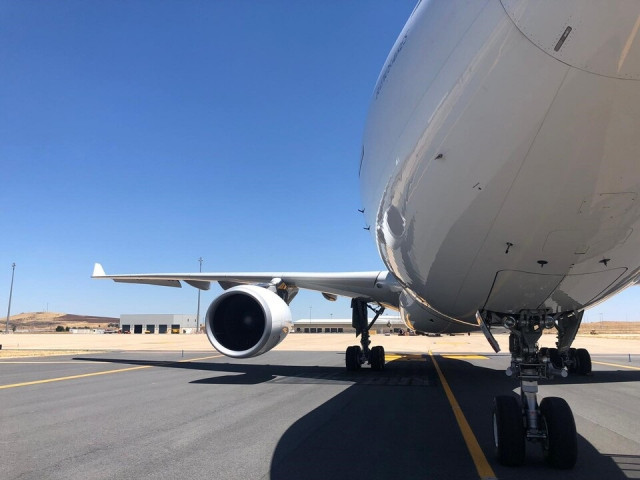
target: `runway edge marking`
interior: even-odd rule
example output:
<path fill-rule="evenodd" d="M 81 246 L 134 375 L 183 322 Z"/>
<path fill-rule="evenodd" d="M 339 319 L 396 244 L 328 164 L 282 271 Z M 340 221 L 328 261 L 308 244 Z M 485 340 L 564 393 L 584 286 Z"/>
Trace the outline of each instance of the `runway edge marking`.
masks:
<path fill-rule="evenodd" d="M 5 389 L 42 384 L 56 382 L 88 377 L 123 372 L 145 369 L 155 367 L 155 365 L 144 365 L 142 366 L 131 367 L 122 369 L 118 369 L 82 374 L 33 381 L 4 385 L 0 385 L 0 390 Z M 212 356 L 181 360 L 175 363 L 184 363 L 220 357 L 222 355 L 214 355 Z"/>
<path fill-rule="evenodd" d="M 440 381 L 444 389 L 449 402 L 468 449 L 479 475 L 482 480 L 497 480 L 496 476 L 481 448 L 464 414 L 439 366 L 433 353 L 429 350 L 429 355 L 436 370 Z"/>

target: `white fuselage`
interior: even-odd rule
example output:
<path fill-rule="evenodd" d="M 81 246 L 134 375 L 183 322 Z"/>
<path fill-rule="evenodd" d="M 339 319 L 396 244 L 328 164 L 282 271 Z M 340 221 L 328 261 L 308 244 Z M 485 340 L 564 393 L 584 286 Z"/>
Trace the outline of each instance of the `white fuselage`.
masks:
<path fill-rule="evenodd" d="M 640 272 L 640 38 L 636 39 L 640 23 L 638 3 L 632 1 L 524 0 L 425 0 L 417 7 L 392 50 L 375 87 L 364 137 L 360 174 L 364 206 L 383 261 L 414 300 L 441 317 L 475 324 L 475 311 L 482 310 L 504 313 L 544 307 L 558 313 L 583 309 L 632 284 Z"/>

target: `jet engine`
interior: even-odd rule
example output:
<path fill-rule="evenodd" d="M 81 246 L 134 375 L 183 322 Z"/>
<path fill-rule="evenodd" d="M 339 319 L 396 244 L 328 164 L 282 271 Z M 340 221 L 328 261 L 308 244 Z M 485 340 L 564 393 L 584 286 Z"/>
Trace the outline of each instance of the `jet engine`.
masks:
<path fill-rule="evenodd" d="M 216 350 L 227 356 L 235 358 L 248 358 L 263 354 L 270 350 L 283 340 L 289 332 L 291 327 L 291 313 L 287 304 L 276 294 L 264 288 L 253 285 L 242 285 L 233 287 L 227 290 L 214 300 L 207 311 L 205 320 L 206 332 L 209 340 Z"/>

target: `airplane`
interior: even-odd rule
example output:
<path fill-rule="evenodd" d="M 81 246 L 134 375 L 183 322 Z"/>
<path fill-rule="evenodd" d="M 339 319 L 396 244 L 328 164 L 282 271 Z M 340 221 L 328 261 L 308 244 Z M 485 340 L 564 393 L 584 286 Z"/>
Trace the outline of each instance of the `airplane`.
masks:
<path fill-rule="evenodd" d="M 370 345 L 368 331 L 385 308 L 397 309 L 409 328 L 424 333 L 452 333 L 482 330 L 495 350 L 499 349 L 490 329 L 507 328 L 512 362 L 506 372 L 520 381 L 520 397 L 505 395 L 494 398 L 493 429 L 497 459 L 504 465 L 523 465 L 527 441 L 542 444 L 548 463 L 557 468 L 573 468 L 577 459 L 577 435 L 573 415 L 565 399 L 550 397 L 537 401 L 539 379 L 592 372 L 589 351 L 572 347 L 585 310 L 636 283 L 640 277 L 640 170 L 636 161 L 640 146 L 640 69 L 640 8 L 632 1 L 601 2 L 596 0 L 427 0 L 419 1 L 391 50 L 374 87 L 363 138 L 359 174 L 365 218 L 387 271 L 344 273 L 200 273 L 107 275 L 97 263 L 92 276 L 123 282 L 179 287 L 182 281 L 200 290 L 217 281 L 224 290 L 209 306 L 205 319 L 206 334 L 217 351 L 234 358 L 252 357 L 269 351 L 287 336 L 292 321 L 289 306 L 300 288 L 320 291 L 329 301 L 341 296 L 352 298 L 352 322 L 361 341 L 346 350 L 346 369 L 355 370 L 368 363 L 374 371 L 384 369 L 384 348 Z M 557 330 L 557 348 L 539 348 L 538 341 L 545 329 Z"/>

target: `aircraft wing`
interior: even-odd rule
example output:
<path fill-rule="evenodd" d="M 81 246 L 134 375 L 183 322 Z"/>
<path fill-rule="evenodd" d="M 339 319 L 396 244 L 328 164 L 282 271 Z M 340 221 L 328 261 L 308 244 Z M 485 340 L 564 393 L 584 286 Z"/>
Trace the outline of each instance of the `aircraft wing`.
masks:
<path fill-rule="evenodd" d="M 322 293 L 329 300 L 335 300 L 338 295 L 353 298 L 365 298 L 371 301 L 394 307 L 398 307 L 398 298 L 401 287 L 392 275 L 386 271 L 325 273 L 306 272 L 267 272 L 227 273 L 162 273 L 128 274 L 107 275 L 101 264 L 95 263 L 92 278 L 99 278 L 110 279 L 116 282 L 145 284 L 176 287 L 181 288 L 181 281 L 201 290 L 209 290 L 211 282 L 218 282 L 224 290 L 240 284 L 256 284 L 266 286 L 273 285 L 279 289 L 295 290 L 291 296 L 292 299 L 298 289 L 314 290 Z"/>

